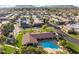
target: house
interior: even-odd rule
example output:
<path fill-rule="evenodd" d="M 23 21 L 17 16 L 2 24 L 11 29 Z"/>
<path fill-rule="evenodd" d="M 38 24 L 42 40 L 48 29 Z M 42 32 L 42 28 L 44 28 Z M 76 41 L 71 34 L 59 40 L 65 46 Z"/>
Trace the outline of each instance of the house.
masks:
<path fill-rule="evenodd" d="M 63 17 L 52 15 L 51 21 L 52 19 L 53 21 L 53 22 L 59 25 L 67 24 L 72 21 Z"/>
<path fill-rule="evenodd" d="M 43 25 L 43 21 L 39 19 L 34 16 L 33 17 L 32 19 L 33 21 L 32 20 L 33 24 L 31 26 L 30 21 L 30 19 L 24 17 L 20 19 L 22 20 L 19 22 L 21 23 L 21 27 L 26 28 L 28 28 L 32 26 L 32 27 L 41 27 Z"/>
<path fill-rule="evenodd" d="M 0 16 L 0 22 L 8 20 L 8 15 L 10 14 L 6 13 L 1 13 Z"/>
<path fill-rule="evenodd" d="M 62 29 L 66 32 L 70 31 L 68 30 L 73 30 L 78 33 L 79 33 L 79 23 L 75 23 L 77 24 L 70 24 L 64 25 Z"/>
<path fill-rule="evenodd" d="M 40 27 L 44 24 L 43 21 L 38 18 L 34 18 L 33 25 L 33 27 Z"/>
<path fill-rule="evenodd" d="M 34 44 L 38 44 L 39 40 L 43 40 L 53 38 L 54 34 L 50 32 L 45 32 L 43 33 L 37 33 L 25 34 L 23 37 L 22 41 L 22 45 Z"/>
<path fill-rule="evenodd" d="M 20 20 L 21 26 L 21 27 L 25 28 L 29 28 L 30 26 L 30 20 L 24 17 L 20 19 L 21 21 Z"/>
<path fill-rule="evenodd" d="M 0 17 L 0 22 L 4 20 L 8 20 L 8 18 L 6 17 Z"/>

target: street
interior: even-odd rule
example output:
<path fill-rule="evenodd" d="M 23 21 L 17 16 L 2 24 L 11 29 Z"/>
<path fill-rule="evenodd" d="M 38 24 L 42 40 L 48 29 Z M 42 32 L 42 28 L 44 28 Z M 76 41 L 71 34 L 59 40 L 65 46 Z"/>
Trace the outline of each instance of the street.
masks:
<path fill-rule="evenodd" d="M 65 33 L 59 28 L 58 29 L 56 25 L 51 25 L 53 24 L 49 23 L 56 31 L 59 35 L 61 37 L 66 40 L 74 43 L 78 45 L 79 45 L 79 40 L 75 38 L 70 37 L 70 36 Z"/>

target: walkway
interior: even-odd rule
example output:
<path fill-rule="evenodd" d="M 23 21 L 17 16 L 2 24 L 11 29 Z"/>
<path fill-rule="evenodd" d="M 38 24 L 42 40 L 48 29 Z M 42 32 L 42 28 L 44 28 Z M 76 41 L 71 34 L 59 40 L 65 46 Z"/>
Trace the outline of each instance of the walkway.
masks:
<path fill-rule="evenodd" d="M 5 44 L 5 46 L 8 46 L 14 48 L 19 49 L 19 48 L 11 45 Z"/>

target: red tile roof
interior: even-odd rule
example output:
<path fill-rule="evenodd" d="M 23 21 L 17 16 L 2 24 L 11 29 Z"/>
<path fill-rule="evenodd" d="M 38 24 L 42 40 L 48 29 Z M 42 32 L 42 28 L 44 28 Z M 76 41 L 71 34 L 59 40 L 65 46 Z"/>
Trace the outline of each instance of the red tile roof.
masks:
<path fill-rule="evenodd" d="M 22 42 L 23 46 L 25 44 L 34 43 L 38 43 L 37 39 L 38 40 L 39 39 L 43 39 L 52 38 L 53 37 L 53 33 L 49 32 L 45 32 L 47 33 L 43 33 L 33 34 L 25 34 L 23 37 Z"/>
<path fill-rule="evenodd" d="M 53 33 L 47 32 L 49 33 L 44 33 L 34 34 L 30 34 L 30 36 L 34 37 L 36 39 L 42 39 L 49 38 L 53 37 Z"/>

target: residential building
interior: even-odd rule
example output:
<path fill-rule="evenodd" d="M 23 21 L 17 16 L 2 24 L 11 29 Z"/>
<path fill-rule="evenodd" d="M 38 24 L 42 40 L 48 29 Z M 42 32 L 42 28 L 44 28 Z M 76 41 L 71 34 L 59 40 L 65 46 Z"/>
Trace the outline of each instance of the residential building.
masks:
<path fill-rule="evenodd" d="M 70 31 L 68 30 L 73 30 L 78 33 L 79 33 L 79 23 L 75 23 L 77 24 L 71 24 L 63 25 L 62 29 L 66 32 Z"/>
<path fill-rule="evenodd" d="M 35 33 L 27 34 L 29 33 L 25 34 L 24 35 L 22 41 L 22 45 L 34 44 L 38 44 L 39 40 L 43 40 L 53 38 L 54 34 L 50 32 L 45 32 L 47 33 Z"/>

